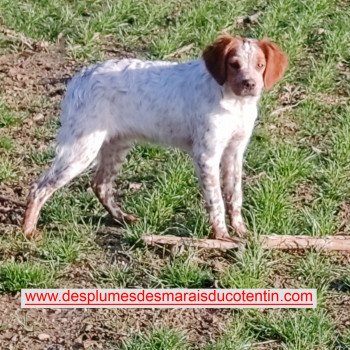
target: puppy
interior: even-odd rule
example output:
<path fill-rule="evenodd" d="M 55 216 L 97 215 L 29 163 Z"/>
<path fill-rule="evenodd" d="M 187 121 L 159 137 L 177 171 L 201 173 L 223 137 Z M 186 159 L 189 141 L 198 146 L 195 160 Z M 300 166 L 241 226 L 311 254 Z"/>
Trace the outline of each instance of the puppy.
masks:
<path fill-rule="evenodd" d="M 57 140 L 56 155 L 51 168 L 41 176 L 31 188 L 24 217 L 23 230 L 27 237 L 34 233 L 41 208 L 52 194 L 86 169 L 95 161 L 98 165 L 91 185 L 102 206 L 119 222 L 132 222 L 136 220 L 134 216 L 123 211 L 114 201 L 112 188 L 114 179 L 127 154 L 136 141 L 153 142 L 168 146 L 179 147 L 188 152 L 192 158 L 202 189 L 212 229 L 212 239 L 230 239 L 225 219 L 226 211 L 231 226 L 238 236 L 244 236 L 246 229 L 241 215 L 242 201 L 242 167 L 244 152 L 249 141 L 257 116 L 258 102 L 263 90 L 268 90 L 281 79 L 287 67 L 287 57 L 277 45 L 268 40 L 256 40 L 223 35 L 205 49 L 201 58 L 184 63 L 157 61 L 142 61 L 134 59 L 111 60 L 85 68 L 73 78 L 68 86 L 66 95 L 62 103 L 61 126 Z"/>

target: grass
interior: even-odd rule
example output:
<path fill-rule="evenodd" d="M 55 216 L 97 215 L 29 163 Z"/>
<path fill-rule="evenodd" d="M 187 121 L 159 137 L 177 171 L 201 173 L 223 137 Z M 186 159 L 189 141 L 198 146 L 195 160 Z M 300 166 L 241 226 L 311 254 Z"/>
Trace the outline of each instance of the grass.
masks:
<path fill-rule="evenodd" d="M 49 288 L 53 286 L 54 278 L 54 270 L 50 266 L 42 264 L 29 262 L 18 263 L 16 262 L 5 262 L 0 264 L 0 291 L 15 292 L 19 291 L 23 288 Z"/>
<path fill-rule="evenodd" d="M 184 336 L 178 332 L 162 328 L 152 330 L 147 334 L 140 334 L 135 336 L 131 339 L 125 342 L 122 347 L 123 350 L 137 350 L 141 348 L 147 350 L 160 350 L 164 349 L 171 350 L 183 350 L 187 349 L 186 343 L 184 340 Z"/>
<path fill-rule="evenodd" d="M 43 150 L 36 150 L 32 152 L 31 153 L 29 156 L 30 161 L 35 165 L 39 165 L 42 166 L 47 164 L 53 159 L 54 155 L 53 149 L 45 149 Z"/>
<path fill-rule="evenodd" d="M 260 340 L 273 339 L 280 340 L 282 344 L 282 349 L 292 350 L 327 349 L 334 348 L 335 344 L 335 340 L 333 326 L 325 312 L 321 310 L 305 310 L 291 311 L 287 310 L 281 311 L 280 310 L 272 314 L 268 311 L 266 314 L 254 315 L 249 323 L 251 328 Z"/>
<path fill-rule="evenodd" d="M 72 264 L 82 260 L 87 252 L 88 250 L 87 242 L 88 242 L 81 231 L 83 231 L 81 226 L 78 228 L 72 228 L 68 231 L 60 232 L 48 233 L 39 248 L 39 253 L 40 257 L 46 260 L 55 262 L 63 264 Z"/>
<path fill-rule="evenodd" d="M 200 266 L 200 265 L 190 253 L 189 256 L 179 258 L 174 261 L 170 261 L 164 268 L 161 272 L 160 277 L 165 287 L 176 288 L 205 288 L 213 286 L 213 278 L 212 274 L 210 270 L 204 266 Z"/>
<path fill-rule="evenodd" d="M 344 335 L 342 339 L 339 341 L 339 345 L 338 343 L 340 349 L 346 349 L 350 347 L 350 330 L 347 330 Z"/>
<path fill-rule="evenodd" d="M 332 262 L 328 258 L 323 256 L 318 253 L 314 252 L 310 252 L 305 258 L 301 259 L 299 263 L 296 266 L 295 272 L 296 276 L 306 282 L 305 285 L 309 288 L 316 288 L 320 290 L 325 287 L 329 285 L 331 280 L 335 278 L 339 272 Z"/>
<path fill-rule="evenodd" d="M 252 348 L 252 344 L 254 341 L 254 336 L 246 325 L 246 321 L 244 317 L 237 317 L 232 324 L 228 325 L 226 330 L 226 334 L 219 339 L 216 343 L 208 345 L 203 348 L 206 350 L 216 350 L 235 349 L 239 350 L 250 349 Z"/>
<path fill-rule="evenodd" d="M 14 179 L 16 176 L 16 170 L 15 165 L 14 165 L 12 160 L 9 157 L 5 156 L 0 161 L 0 182 L 8 181 Z"/>
<path fill-rule="evenodd" d="M 111 288 L 121 287 L 230 288 L 300 287 L 318 289 L 319 305 L 316 310 L 248 310 L 229 312 L 229 322 L 220 323 L 221 333 L 210 337 L 196 320 L 201 336 L 192 337 L 163 320 L 155 328 L 148 319 L 146 331 L 141 331 L 134 325 L 137 335 L 128 334 L 104 339 L 104 345 L 124 349 L 203 349 L 207 350 L 236 349 L 350 349 L 350 334 L 344 320 L 334 314 L 340 314 L 349 302 L 350 279 L 347 258 L 310 251 L 304 254 L 268 253 L 261 250 L 256 238 L 261 234 L 303 234 L 322 236 L 349 232 L 350 165 L 349 78 L 350 61 L 349 2 L 332 0 L 301 1 L 297 0 L 245 1 L 210 0 L 178 1 L 167 0 L 75 1 L 58 0 L 24 1 L 0 0 L 0 24 L 32 41 L 43 40 L 53 44 L 63 37 L 66 58 L 73 59 L 81 65 L 100 60 L 114 52 L 117 56 L 132 53 L 141 58 L 180 60 L 193 58 L 223 30 L 244 36 L 273 38 L 288 53 L 290 65 L 284 80 L 263 97 L 260 106 L 260 118 L 245 157 L 244 215 L 252 240 L 245 252 L 221 255 L 192 251 L 173 257 L 163 251 L 148 249 L 140 244 L 140 238 L 144 233 L 167 234 L 195 237 L 206 237 L 210 231 L 198 185 L 189 157 L 178 150 L 163 149 L 149 145 L 135 146 L 116 182 L 116 198 L 126 210 L 137 215 L 139 220 L 136 224 L 122 228 L 110 223 L 108 216 L 89 189 L 90 171 L 56 193 L 43 209 L 39 224 L 43 234 L 43 241 L 28 245 L 12 227 L 6 227 L 0 238 L 0 289 L 2 293 L 13 293 L 24 287 L 80 286 L 84 277 L 84 285 Z M 57 100 L 50 99 L 45 91 L 38 90 L 37 101 L 31 107 L 49 114 L 42 122 L 32 125 L 24 124 L 24 115 L 31 120 L 31 108 L 24 112 L 13 103 L 12 91 L 0 87 L 0 186 L 16 188 L 20 182 L 25 194 L 31 180 L 51 163 L 52 155 L 52 141 L 57 131 Z M 0 46 L 4 53 L 13 54 L 27 48 L 18 40 L 0 35 Z M 259 13 L 258 23 L 238 24 L 239 17 Z M 184 325 L 185 331 L 192 331 L 194 326 Z"/>
<path fill-rule="evenodd" d="M 11 111 L 11 110 L 0 98 L 0 129 L 9 127 L 17 125 L 21 123 L 22 119 L 17 113 Z"/>
<path fill-rule="evenodd" d="M 14 142 L 11 138 L 4 135 L 2 136 L 0 136 L 0 149 L 4 151 L 11 151 L 15 147 L 15 143 Z"/>
<path fill-rule="evenodd" d="M 104 287 L 123 288 L 129 288 L 133 286 L 136 279 L 135 271 L 130 267 L 126 265 L 110 265 L 108 266 L 104 266 L 96 272 L 95 277 L 97 284 Z"/>
<path fill-rule="evenodd" d="M 222 272 L 219 277 L 219 280 L 223 288 L 268 288 L 268 283 L 267 278 L 269 274 L 268 260 L 268 256 L 254 241 L 250 246 L 242 252 L 239 252 L 235 258 L 234 264 L 228 265 Z"/>

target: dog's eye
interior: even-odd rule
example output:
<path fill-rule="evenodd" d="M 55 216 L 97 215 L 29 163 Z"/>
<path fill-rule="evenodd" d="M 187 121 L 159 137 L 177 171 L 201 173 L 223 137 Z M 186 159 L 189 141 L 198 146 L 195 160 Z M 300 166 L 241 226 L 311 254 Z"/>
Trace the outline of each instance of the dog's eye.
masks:
<path fill-rule="evenodd" d="M 236 62 L 231 62 L 229 63 L 231 68 L 236 69 L 240 69 L 240 67 L 241 67 L 239 62 L 235 61 Z"/>
<path fill-rule="evenodd" d="M 261 63 L 258 63 L 257 65 L 258 69 L 261 69 L 265 67 L 265 64 Z"/>

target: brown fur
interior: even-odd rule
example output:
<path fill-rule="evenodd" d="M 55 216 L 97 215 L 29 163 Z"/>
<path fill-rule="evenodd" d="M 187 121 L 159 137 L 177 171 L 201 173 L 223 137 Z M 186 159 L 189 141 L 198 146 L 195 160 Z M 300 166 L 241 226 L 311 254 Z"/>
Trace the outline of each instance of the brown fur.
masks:
<path fill-rule="evenodd" d="M 223 85 L 226 81 L 227 69 L 226 64 L 227 58 L 234 50 L 240 43 L 240 39 L 233 37 L 227 34 L 221 36 L 211 45 L 206 48 L 203 53 L 203 58 L 205 62 L 207 69 L 218 83 L 219 85 Z"/>
<path fill-rule="evenodd" d="M 274 43 L 267 39 L 262 40 L 258 41 L 258 45 L 264 53 L 266 61 L 266 66 L 263 77 L 264 77 L 264 85 L 267 90 L 271 88 L 275 83 L 281 79 L 288 65 L 288 60 L 286 54 L 282 52 L 280 48 Z"/>
<path fill-rule="evenodd" d="M 227 79 L 227 58 L 234 53 L 234 50 L 242 43 L 242 39 L 225 34 L 221 36 L 211 45 L 206 48 L 203 53 L 203 58 L 205 62 L 207 69 L 218 83 L 219 85 L 223 85 Z M 266 63 L 266 67 L 263 75 L 264 81 L 264 85 L 267 90 L 271 89 L 273 85 L 281 79 L 288 65 L 287 55 L 281 51 L 281 49 L 274 43 L 267 39 L 264 39 L 257 42 L 265 57 Z"/>

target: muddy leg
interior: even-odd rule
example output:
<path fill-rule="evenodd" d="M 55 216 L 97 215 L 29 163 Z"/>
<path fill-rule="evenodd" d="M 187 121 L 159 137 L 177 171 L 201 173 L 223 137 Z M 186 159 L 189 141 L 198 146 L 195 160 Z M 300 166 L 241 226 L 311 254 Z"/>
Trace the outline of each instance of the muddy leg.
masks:
<path fill-rule="evenodd" d="M 99 159 L 96 172 L 92 182 L 92 187 L 100 202 L 115 220 L 121 223 L 126 222 L 133 222 L 137 220 L 135 216 L 124 212 L 122 210 L 115 202 L 113 194 L 113 182 L 124 161 L 126 156 L 132 145 L 128 142 L 116 138 L 109 141 L 106 141 L 101 148 L 98 157 Z"/>
<path fill-rule="evenodd" d="M 30 191 L 27 201 L 27 205 L 24 216 L 23 227 L 23 231 L 26 236 L 30 237 L 34 234 L 41 208 L 54 192 L 63 186 L 86 169 L 96 157 L 103 141 L 105 134 L 101 132 L 83 136 L 84 138 L 77 139 L 60 145 L 57 149 L 55 159 L 50 169 L 40 177 L 38 181 L 34 183 Z"/>
<path fill-rule="evenodd" d="M 247 231 L 241 214 L 243 197 L 242 188 L 242 174 L 244 147 L 238 147 L 234 142 L 228 146 L 223 155 L 221 164 L 223 181 L 223 195 L 230 222 L 230 225 L 234 230 L 238 236 L 244 238 L 246 235 Z"/>

